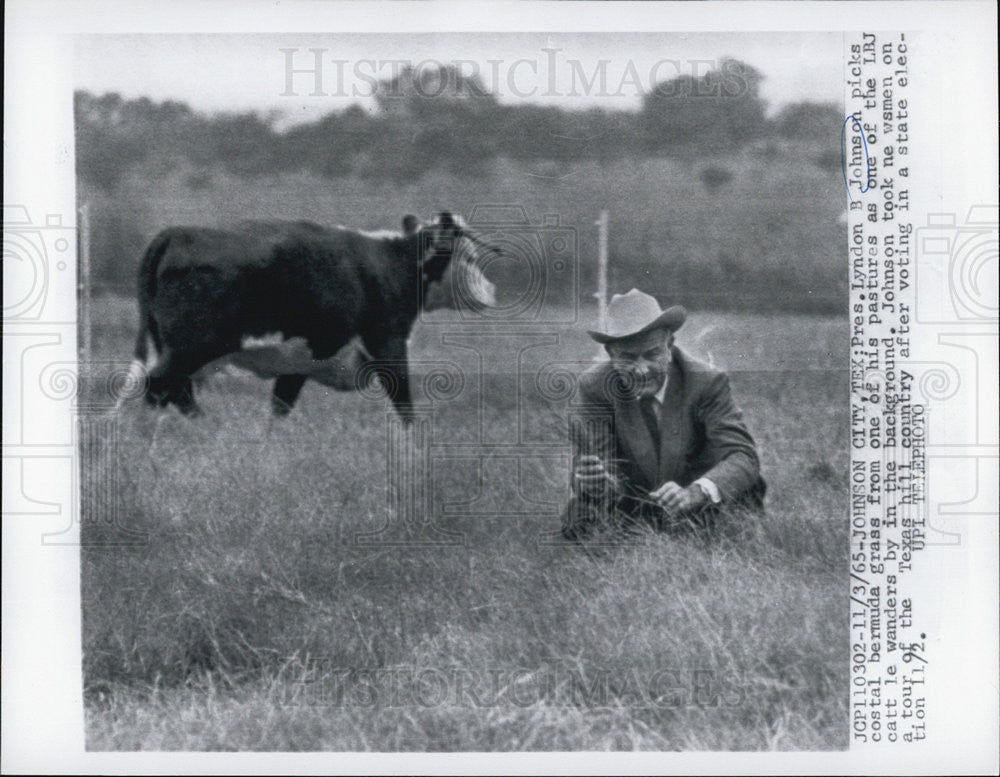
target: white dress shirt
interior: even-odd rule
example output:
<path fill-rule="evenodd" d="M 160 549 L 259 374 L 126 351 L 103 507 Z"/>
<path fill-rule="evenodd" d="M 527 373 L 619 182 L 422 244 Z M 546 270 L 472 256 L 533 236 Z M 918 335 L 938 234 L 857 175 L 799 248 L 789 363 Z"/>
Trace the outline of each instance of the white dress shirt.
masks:
<path fill-rule="evenodd" d="M 717 504 L 721 503 L 721 496 L 717 486 L 712 480 L 706 477 L 702 477 L 694 480 L 693 485 L 698 486 L 713 504 Z M 660 421 L 663 404 L 669 376 L 666 376 L 660 388 L 653 397 L 656 402 L 655 413 L 658 422 Z"/>

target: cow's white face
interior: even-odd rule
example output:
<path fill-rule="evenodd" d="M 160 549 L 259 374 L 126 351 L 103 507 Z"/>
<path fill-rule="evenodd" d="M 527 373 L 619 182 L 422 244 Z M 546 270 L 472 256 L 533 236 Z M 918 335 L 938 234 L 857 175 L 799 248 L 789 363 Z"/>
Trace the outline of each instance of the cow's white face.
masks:
<path fill-rule="evenodd" d="M 495 285 L 488 280 L 482 269 L 487 255 L 491 250 L 464 232 L 464 226 L 457 222 L 452 222 L 447 225 L 430 227 L 438 231 L 439 237 L 431 244 L 426 267 L 429 273 L 424 275 L 423 296 L 423 308 L 427 311 L 445 308 L 479 311 L 496 305 Z M 440 253 L 434 258 L 435 252 L 451 249 L 451 257 L 443 267 L 434 267 L 434 262 L 440 263 L 443 259 Z"/>

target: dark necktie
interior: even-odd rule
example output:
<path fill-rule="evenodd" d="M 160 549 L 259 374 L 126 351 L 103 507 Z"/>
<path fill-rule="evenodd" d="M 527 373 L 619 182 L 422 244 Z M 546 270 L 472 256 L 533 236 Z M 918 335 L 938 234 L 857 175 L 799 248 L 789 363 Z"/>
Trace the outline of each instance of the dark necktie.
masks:
<path fill-rule="evenodd" d="M 659 425 L 659 403 L 655 397 L 644 397 L 640 399 L 640 406 L 642 414 L 653 441 L 655 452 L 659 455 L 660 440 Z"/>

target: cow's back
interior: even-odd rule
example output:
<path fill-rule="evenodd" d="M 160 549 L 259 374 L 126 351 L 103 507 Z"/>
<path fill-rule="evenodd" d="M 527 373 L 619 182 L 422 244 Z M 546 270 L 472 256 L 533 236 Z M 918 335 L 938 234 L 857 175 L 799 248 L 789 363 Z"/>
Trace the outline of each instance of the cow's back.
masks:
<path fill-rule="evenodd" d="M 383 278 L 399 274 L 394 246 L 388 241 L 343 228 L 324 228 L 309 222 L 265 222 L 249 222 L 243 226 L 267 256 L 265 293 L 282 318 L 294 319 L 296 333 L 304 334 L 319 321 L 328 326 L 334 321 L 356 333 L 373 311 L 385 312 L 377 297 Z"/>
<path fill-rule="evenodd" d="M 391 317 L 401 304 L 392 298 L 398 291 L 402 247 L 398 242 L 340 228 L 329 229 L 309 222 L 251 221 L 229 230 L 205 227 L 177 227 L 164 230 L 157 239 L 167 244 L 157 266 L 153 309 L 163 328 L 174 331 L 173 341 L 224 341 L 229 349 L 239 336 L 280 332 L 288 336 L 302 336 L 318 343 L 348 339 L 361 331 L 374 316 Z"/>
<path fill-rule="evenodd" d="M 308 298 L 307 310 L 318 320 L 347 317 L 345 323 L 356 333 L 373 326 L 408 332 L 416 313 L 418 291 L 416 285 L 416 264 L 417 238 L 367 233 L 342 227 L 325 228 L 305 221 L 287 222 L 261 221 L 244 224 L 250 233 L 269 246 L 274 254 L 280 280 L 275 287 L 289 282 L 292 288 L 282 287 L 287 297 L 299 303 L 304 288 Z"/>

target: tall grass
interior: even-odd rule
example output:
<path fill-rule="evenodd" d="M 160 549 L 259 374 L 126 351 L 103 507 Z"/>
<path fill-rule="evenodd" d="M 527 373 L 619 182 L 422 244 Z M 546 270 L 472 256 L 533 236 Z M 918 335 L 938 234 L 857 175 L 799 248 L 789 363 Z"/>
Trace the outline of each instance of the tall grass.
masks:
<path fill-rule="evenodd" d="M 843 368 L 844 321 L 838 319 L 696 315 L 681 333 L 681 345 L 730 369 L 737 398 L 758 441 L 770 490 L 766 515 L 740 517 L 716 538 L 641 533 L 617 544 L 572 545 L 552 540 L 568 484 L 566 454 L 528 455 L 501 448 L 519 410 L 533 440 L 558 438 L 551 407 L 513 376 L 508 352 L 480 344 L 485 371 L 477 374 L 475 353 L 443 350 L 433 326 L 419 325 L 411 344 L 418 377 L 426 361 L 455 360 L 469 375 L 457 396 L 434 402 L 434 455 L 411 461 L 428 479 L 434 522 L 461 543 L 435 546 L 358 544 L 358 533 L 378 531 L 390 516 L 385 401 L 308 386 L 297 409 L 281 425 L 271 426 L 266 411 L 269 385 L 251 379 L 221 378 L 201 393 L 205 416 L 194 423 L 168 412 L 127 405 L 118 419 L 117 438 L 96 441 L 117 464 L 120 526 L 110 526 L 97 514 L 83 515 L 82 590 L 87 743 L 90 749 L 297 750 L 818 749 L 847 746 L 846 574 L 846 378 Z M 94 346 L 105 359 L 127 358 L 134 325 L 130 303 L 99 300 Z M 593 343 L 573 330 L 540 358 L 585 363 L 594 355 Z M 490 444 L 464 457 L 441 444 L 476 439 Z M 85 495 L 100 488 L 101 472 L 93 466 L 82 473 Z"/>

